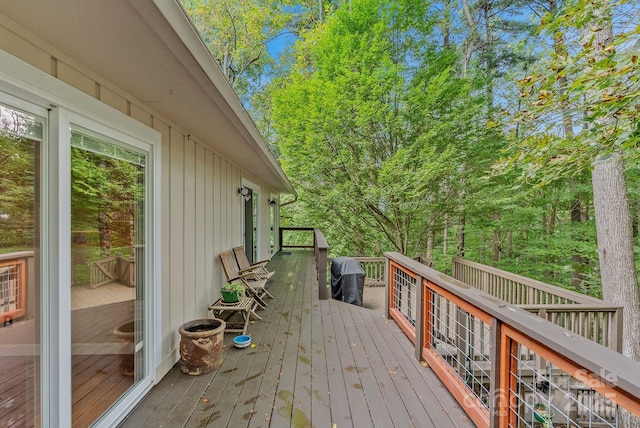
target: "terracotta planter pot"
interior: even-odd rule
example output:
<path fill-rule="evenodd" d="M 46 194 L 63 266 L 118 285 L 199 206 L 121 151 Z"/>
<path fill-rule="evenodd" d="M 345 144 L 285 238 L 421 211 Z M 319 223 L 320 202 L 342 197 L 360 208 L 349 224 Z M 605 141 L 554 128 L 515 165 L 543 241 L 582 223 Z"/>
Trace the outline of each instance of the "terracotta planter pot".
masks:
<path fill-rule="evenodd" d="M 212 319 L 201 319 L 190 321 L 182 325 L 179 329 L 181 337 L 180 347 L 181 365 L 182 372 L 191 375 L 199 375 L 208 373 L 215 370 L 220 366 L 222 359 L 222 355 L 224 332 L 227 324 L 222 320 L 214 318 Z"/>
<path fill-rule="evenodd" d="M 134 376 L 134 351 L 135 329 L 135 321 L 129 321 L 122 324 L 113 331 L 113 333 L 120 345 L 120 349 L 118 353 L 119 369 L 120 374 L 124 376 Z"/>

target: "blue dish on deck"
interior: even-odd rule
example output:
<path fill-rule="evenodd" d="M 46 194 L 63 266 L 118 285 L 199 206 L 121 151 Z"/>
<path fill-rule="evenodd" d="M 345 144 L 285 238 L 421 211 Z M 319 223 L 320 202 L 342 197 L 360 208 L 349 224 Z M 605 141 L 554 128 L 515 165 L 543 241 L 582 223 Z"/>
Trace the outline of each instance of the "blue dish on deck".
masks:
<path fill-rule="evenodd" d="M 238 335 L 240 336 L 236 336 L 233 340 L 234 346 L 238 348 L 245 348 L 249 346 L 251 342 L 251 337 L 247 335 Z"/>

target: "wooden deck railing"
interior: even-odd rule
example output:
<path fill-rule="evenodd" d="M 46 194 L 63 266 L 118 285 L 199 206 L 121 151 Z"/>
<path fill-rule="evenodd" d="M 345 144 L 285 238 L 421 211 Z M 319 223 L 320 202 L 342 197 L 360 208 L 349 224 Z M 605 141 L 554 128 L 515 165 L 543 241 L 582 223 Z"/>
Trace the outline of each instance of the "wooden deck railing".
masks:
<path fill-rule="evenodd" d="M 114 282 L 120 282 L 131 287 L 135 286 L 136 281 L 135 262 L 135 258 L 127 258 L 120 255 L 116 255 L 99 260 L 91 263 L 90 276 L 90 287 L 95 288 Z"/>
<path fill-rule="evenodd" d="M 29 286 L 29 281 L 33 281 L 33 278 L 29 278 L 28 273 L 32 269 L 34 255 L 33 251 L 23 251 L 0 255 L 0 322 L 5 324 L 10 323 L 16 318 L 22 317 L 26 315 L 27 303 L 27 291 L 35 292 L 34 288 Z"/>
<path fill-rule="evenodd" d="M 279 231 L 280 243 L 281 249 L 296 248 L 313 248 L 315 256 L 318 282 L 319 284 L 319 300 L 326 300 L 329 296 L 329 291 L 327 287 L 328 281 L 328 251 L 329 247 L 325 238 L 320 229 L 308 227 L 281 227 Z M 354 259 L 360 262 L 365 272 L 365 286 L 382 286 L 386 285 L 386 258 L 382 257 L 354 257 Z M 295 243 L 289 243 L 285 238 L 285 232 L 293 232 Z M 313 245 L 304 243 L 308 238 L 309 233 L 313 233 Z"/>
<path fill-rule="evenodd" d="M 362 266 L 365 272 L 365 279 L 364 286 L 386 286 L 386 271 L 385 267 L 386 263 L 386 258 L 382 257 L 354 257 Z"/>
<path fill-rule="evenodd" d="M 536 314 L 575 333 L 620 352 L 622 348 L 622 307 L 613 305 L 598 299 L 485 265 L 454 257 L 452 261 L 452 276 L 457 279 L 492 296 Z"/>
<path fill-rule="evenodd" d="M 620 406 L 640 418 L 640 364 L 620 354 L 533 314 L 397 253 L 385 253 L 389 265 L 388 282 L 388 314 L 415 344 L 415 357 L 426 361 L 465 410 L 475 424 L 482 427 L 597 426 L 618 427 Z"/>

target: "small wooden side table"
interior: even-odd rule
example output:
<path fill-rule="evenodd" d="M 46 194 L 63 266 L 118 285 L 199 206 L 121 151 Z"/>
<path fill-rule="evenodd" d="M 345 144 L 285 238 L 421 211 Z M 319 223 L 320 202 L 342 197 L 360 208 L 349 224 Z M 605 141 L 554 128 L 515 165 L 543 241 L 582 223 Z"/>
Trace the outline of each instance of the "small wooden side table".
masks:
<path fill-rule="evenodd" d="M 223 302 L 221 297 L 207 308 L 212 311 L 214 317 L 220 318 L 226 322 L 227 324 L 225 331 L 234 332 L 241 332 L 246 335 L 247 327 L 252 316 L 254 319 L 261 320 L 262 318 L 255 313 L 254 308 L 255 303 L 253 298 L 247 297 L 239 300 L 238 302 L 230 303 Z M 237 312 L 240 312 L 243 318 L 244 322 L 243 324 L 235 323 L 229 323 L 226 321 Z M 238 324 L 238 327 L 233 326 Z"/>

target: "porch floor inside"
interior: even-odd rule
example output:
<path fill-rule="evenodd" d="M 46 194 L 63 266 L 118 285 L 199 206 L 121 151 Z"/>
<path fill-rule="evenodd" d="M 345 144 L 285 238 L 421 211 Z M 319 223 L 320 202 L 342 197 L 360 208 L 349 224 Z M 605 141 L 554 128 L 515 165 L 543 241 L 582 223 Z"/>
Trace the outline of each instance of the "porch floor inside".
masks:
<path fill-rule="evenodd" d="M 267 308 L 258 312 L 262 320 L 253 322 L 248 329 L 255 347 L 236 349 L 232 344 L 233 334 L 225 334 L 222 365 L 207 375 L 191 376 L 181 373 L 179 363 L 161 380 L 122 423 L 121 427 L 319 427 L 470 427 L 474 425 L 430 368 L 422 366 L 414 357 L 413 345 L 392 320 L 386 320 L 381 312 L 332 300 L 318 301 L 318 285 L 312 250 L 294 250 L 277 253 L 267 267 L 276 272 L 268 289 L 276 298 L 267 300 Z"/>

